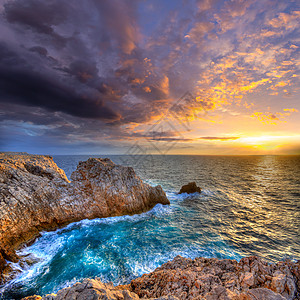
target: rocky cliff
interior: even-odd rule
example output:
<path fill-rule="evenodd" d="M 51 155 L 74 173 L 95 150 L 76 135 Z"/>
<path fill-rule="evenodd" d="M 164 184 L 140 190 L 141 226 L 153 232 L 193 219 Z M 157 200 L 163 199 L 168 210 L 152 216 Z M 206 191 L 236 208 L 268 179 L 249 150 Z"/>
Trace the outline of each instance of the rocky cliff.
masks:
<path fill-rule="evenodd" d="M 0 156 L 0 282 L 6 278 L 5 274 L 10 271 L 6 261 L 17 261 L 18 259 L 14 251 L 21 243 L 27 242 L 37 236 L 41 230 L 54 229 L 69 223 L 88 218 L 100 218 L 119 215 L 140 213 L 149 210 L 158 203 L 170 204 L 161 186 L 153 187 L 145 183 L 137 176 L 132 168 L 115 165 L 110 159 L 91 158 L 85 162 L 81 162 L 71 176 L 71 183 L 67 178 L 63 170 L 57 167 L 52 158 L 48 156 L 21 154 L 2 154 Z"/>
<path fill-rule="evenodd" d="M 61 290 L 56 294 L 47 295 L 43 297 L 39 296 L 33 296 L 25 298 L 27 300 L 42 300 L 97 299 L 125 300 L 134 299 L 165 299 L 174 300 L 178 299 L 183 300 L 187 299 L 212 300 L 273 300 L 300 299 L 300 263 L 292 263 L 291 261 L 281 262 L 274 264 L 268 264 L 257 257 L 251 257 L 243 258 L 239 263 L 234 260 L 225 259 L 225 260 L 203 258 L 189 259 L 178 256 L 174 260 L 163 265 L 152 272 L 134 280 L 127 286 L 114 286 L 110 284 L 103 284 L 99 279 L 86 279 L 82 282 Z"/>

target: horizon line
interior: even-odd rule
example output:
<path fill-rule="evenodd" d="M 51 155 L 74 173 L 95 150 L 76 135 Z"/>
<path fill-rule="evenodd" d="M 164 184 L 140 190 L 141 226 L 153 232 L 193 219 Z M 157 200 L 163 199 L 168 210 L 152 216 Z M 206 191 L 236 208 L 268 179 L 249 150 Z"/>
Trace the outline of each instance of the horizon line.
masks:
<path fill-rule="evenodd" d="M 100 156 L 300 156 L 300 152 L 299 154 L 151 154 L 153 153 L 145 154 L 134 154 L 136 155 L 128 154 L 117 154 L 99 153 L 95 154 L 91 153 L 87 154 L 82 153 L 80 154 L 61 154 L 41 153 L 30 153 L 22 151 L 0 151 L 0 153 L 7 154 L 11 153 L 12 154 L 22 154 L 27 155 L 25 154 L 34 155 L 39 155 L 60 156 L 86 156 L 90 155 L 95 156 L 99 155 Z"/>

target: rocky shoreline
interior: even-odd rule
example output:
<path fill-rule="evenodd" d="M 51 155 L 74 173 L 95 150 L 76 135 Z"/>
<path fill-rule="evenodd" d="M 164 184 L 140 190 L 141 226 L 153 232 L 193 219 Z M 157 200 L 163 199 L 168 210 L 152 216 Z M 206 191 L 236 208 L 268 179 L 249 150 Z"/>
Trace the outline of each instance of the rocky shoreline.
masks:
<path fill-rule="evenodd" d="M 290 261 L 280 262 L 276 264 L 269 264 L 257 257 L 248 257 L 244 258 L 238 262 L 230 259 L 202 258 L 189 259 L 178 256 L 172 261 L 165 263 L 154 271 L 139 278 L 132 280 L 130 284 L 121 286 L 114 286 L 111 284 L 104 284 L 98 279 L 85 279 L 68 288 L 65 288 L 54 294 L 47 295 L 43 297 L 39 296 L 31 296 L 23 299 L 30 300 L 67 300 L 75 299 L 79 300 L 88 299 L 108 299 L 112 300 L 147 299 L 183 300 L 187 299 L 210 300 L 283 300 L 300 299 L 300 262 L 294 263 Z"/>
<path fill-rule="evenodd" d="M 41 230 L 51 230 L 79 220 L 140 213 L 149 210 L 158 203 L 170 204 L 161 186 L 152 187 L 142 182 L 132 168 L 115 165 L 110 159 L 91 158 L 78 164 L 69 181 L 64 172 L 54 162 L 51 156 L 20 154 L 0 154 L 0 284 L 11 279 L 13 274 L 8 261 L 16 262 L 24 259 L 16 256 L 15 249 L 38 236 Z M 287 261 L 270 264 L 257 257 L 247 257 L 238 262 L 230 259 L 202 258 L 189 259 L 178 256 L 155 270 L 131 281 L 128 285 L 116 286 L 101 282 L 98 278 L 86 279 L 56 293 L 44 296 L 30 296 L 23 299 L 30 300 L 109 299 L 113 300 L 146 299 L 183 300 L 187 299 L 210 300 L 267 300 L 300 299 L 300 262 Z"/>
<path fill-rule="evenodd" d="M 73 172 L 69 181 L 64 172 L 58 167 L 50 156 L 38 155 L 0 153 L 0 280 L 0 284 L 12 278 L 13 274 L 8 262 L 16 262 L 20 259 L 14 251 L 21 245 L 37 237 L 42 230 L 52 230 L 63 226 L 67 224 L 85 219 L 101 218 L 124 215 L 131 215 L 147 211 L 159 203 L 164 204 L 170 204 L 165 193 L 160 186 L 153 187 L 145 183 L 137 176 L 132 168 L 114 164 L 110 159 L 92 158 L 78 164 L 77 169 Z"/>

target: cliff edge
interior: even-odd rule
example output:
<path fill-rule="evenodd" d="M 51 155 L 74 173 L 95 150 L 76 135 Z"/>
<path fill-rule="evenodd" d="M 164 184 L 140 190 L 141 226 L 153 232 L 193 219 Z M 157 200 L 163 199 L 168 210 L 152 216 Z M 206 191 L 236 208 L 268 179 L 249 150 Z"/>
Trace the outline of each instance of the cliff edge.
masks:
<path fill-rule="evenodd" d="M 6 275 L 11 271 L 6 261 L 15 262 L 19 259 L 15 253 L 14 249 L 36 237 L 41 230 L 51 230 L 82 219 L 101 218 L 120 215 L 141 213 L 150 209 L 158 203 L 170 204 L 161 186 L 153 187 L 145 183 L 137 176 L 132 168 L 114 164 L 110 159 L 91 158 L 84 162 L 80 162 L 77 168 L 72 174 L 70 183 L 63 170 L 57 167 L 51 156 L 7 153 L 0 153 L 0 283 L 10 278 Z"/>

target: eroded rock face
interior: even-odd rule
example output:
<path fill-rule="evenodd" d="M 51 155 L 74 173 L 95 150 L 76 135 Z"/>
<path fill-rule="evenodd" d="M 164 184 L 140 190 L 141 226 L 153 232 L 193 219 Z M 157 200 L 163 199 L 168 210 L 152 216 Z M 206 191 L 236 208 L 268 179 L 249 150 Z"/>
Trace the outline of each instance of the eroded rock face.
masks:
<path fill-rule="evenodd" d="M 84 162 L 80 162 L 76 171 L 74 171 L 71 177 L 72 181 L 72 198 L 79 199 L 85 198 L 85 202 L 90 205 L 85 210 L 91 210 L 91 218 L 95 213 L 99 217 L 104 217 L 125 214 L 133 214 L 149 210 L 158 203 L 167 204 L 171 204 L 160 186 L 152 187 L 141 180 L 135 173 L 133 168 L 116 165 L 109 159 L 91 158 Z"/>
<path fill-rule="evenodd" d="M 10 271 L 5 260 L 16 261 L 19 259 L 15 254 L 14 249 L 23 243 L 37 236 L 42 229 L 54 229 L 73 222 L 88 218 L 105 217 L 138 213 L 149 210 L 158 203 L 170 204 L 161 186 L 153 187 L 145 183 L 137 176 L 132 168 L 115 165 L 110 159 L 90 159 L 85 162 L 80 162 L 76 170 L 72 175 L 72 183 L 68 180 L 63 170 L 57 167 L 51 156 L 32 155 L 0 154 L 0 277 L 0 281 L 9 278 L 4 275 Z"/>
<path fill-rule="evenodd" d="M 238 264 L 237 261 L 228 259 L 224 260 L 199 258 L 193 260 L 178 256 L 174 260 L 163 265 L 152 272 L 134 280 L 128 285 L 115 287 L 108 284 L 104 284 L 99 280 L 86 279 L 81 283 L 77 283 L 70 288 L 63 289 L 56 294 L 46 295 L 45 297 L 35 296 L 24 298 L 27 300 L 40 300 L 97 299 L 165 299 L 174 300 L 178 299 L 183 300 L 187 299 L 210 300 L 273 300 L 300 299 L 297 287 L 297 282 L 299 282 L 299 277 L 293 275 L 295 270 L 299 270 L 299 263 L 293 263 L 289 261 L 276 264 L 268 264 L 256 257 L 250 257 L 242 259 Z M 281 273 L 285 276 L 286 281 L 283 285 L 281 279 Z"/>
<path fill-rule="evenodd" d="M 5 264 L 2 259 L 16 262 L 18 259 L 13 249 L 23 242 L 27 241 L 38 233 L 42 229 L 56 225 L 56 216 L 55 211 L 59 211 L 59 200 L 62 196 L 69 182 L 64 172 L 57 167 L 50 156 L 0 154 L 0 253 L 3 259 L 0 256 L 0 264 L 2 267 L 0 270 L 0 278 L 1 280 L 1 269 L 3 270 Z"/>
<path fill-rule="evenodd" d="M 198 192 L 196 193 L 201 193 L 201 188 L 197 186 L 195 182 L 191 182 L 186 185 L 183 185 L 180 190 L 179 193 L 179 194 L 183 193 L 187 193 L 189 194 L 194 193 Z"/>

